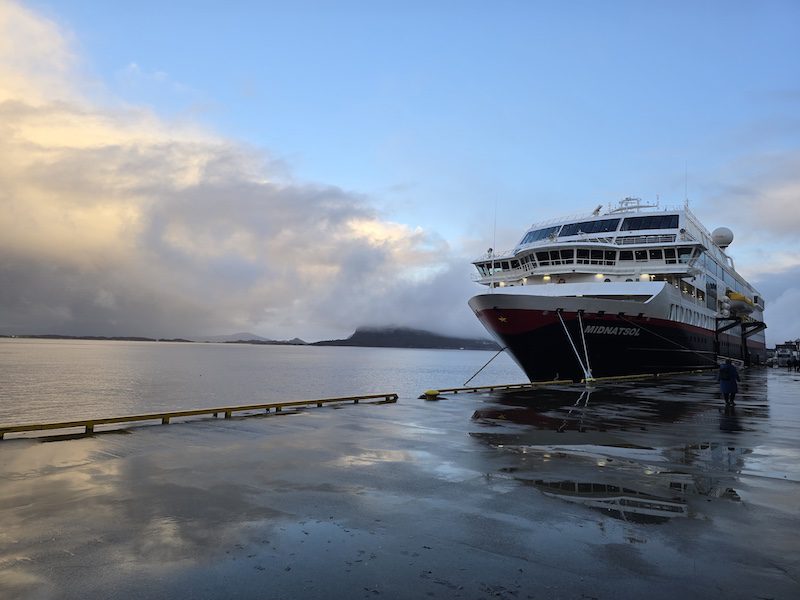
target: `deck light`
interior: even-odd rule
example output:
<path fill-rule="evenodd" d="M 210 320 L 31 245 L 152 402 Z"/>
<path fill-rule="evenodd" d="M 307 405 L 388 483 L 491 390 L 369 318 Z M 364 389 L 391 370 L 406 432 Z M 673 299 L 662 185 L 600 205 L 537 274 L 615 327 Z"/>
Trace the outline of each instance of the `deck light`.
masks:
<path fill-rule="evenodd" d="M 544 281 L 549 281 L 551 280 L 551 276 L 549 275 L 544 275 L 543 278 Z"/>
<path fill-rule="evenodd" d="M 649 281 L 651 276 L 648 274 L 641 274 L 640 276 L 640 280 L 645 281 Z"/>
<path fill-rule="evenodd" d="M 604 278 L 605 277 L 604 274 L 600 273 L 596 273 L 598 274 L 595 274 L 595 278 L 600 279 Z"/>

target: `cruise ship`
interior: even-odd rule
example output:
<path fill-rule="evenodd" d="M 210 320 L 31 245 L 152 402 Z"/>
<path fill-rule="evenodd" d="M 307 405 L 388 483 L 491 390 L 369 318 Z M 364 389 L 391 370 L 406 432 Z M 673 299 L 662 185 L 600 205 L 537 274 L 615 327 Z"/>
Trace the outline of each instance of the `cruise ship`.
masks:
<path fill-rule="evenodd" d="M 717 367 L 719 361 L 728 358 L 747 364 L 765 362 L 766 356 L 763 315 L 764 297 L 738 273 L 727 249 L 734 239 L 731 230 L 722 226 L 709 233 L 687 205 L 669 209 L 637 198 L 626 198 L 602 213 L 602 205 L 588 215 L 559 219 L 533 224 L 514 248 L 505 252 L 491 249 L 473 262 L 477 270 L 474 280 L 489 289 L 469 300 L 469 305 L 485 327 L 511 355 L 531 381 L 556 379 L 591 380 L 603 377 L 685 371 Z"/>

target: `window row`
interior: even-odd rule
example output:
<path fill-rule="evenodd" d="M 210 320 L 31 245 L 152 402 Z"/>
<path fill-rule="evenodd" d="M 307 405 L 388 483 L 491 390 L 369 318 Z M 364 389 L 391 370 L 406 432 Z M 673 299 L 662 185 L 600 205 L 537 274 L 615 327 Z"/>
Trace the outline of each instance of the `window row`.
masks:
<path fill-rule="evenodd" d="M 693 249 L 688 247 L 636 250 L 603 250 L 583 248 L 572 248 L 556 250 L 540 251 L 514 259 L 498 260 L 493 262 L 489 261 L 477 265 L 479 272 L 484 276 L 505 271 L 543 267 L 575 264 L 588 265 L 614 266 L 618 263 L 641 263 L 654 262 L 666 264 L 687 264 L 692 257 Z"/>
<path fill-rule="evenodd" d="M 604 220 L 598 220 L 567 224 L 563 226 L 559 234 L 561 236 L 569 236 L 584 233 L 588 234 L 593 233 L 612 232 L 617 230 L 620 219 L 606 219 Z"/>
<path fill-rule="evenodd" d="M 696 287 L 679 277 L 668 275 L 655 275 L 650 277 L 652 281 L 663 281 L 679 289 L 683 293 L 695 299 L 700 303 L 706 302 L 706 291 Z M 713 309 L 716 310 L 716 305 Z"/>
<path fill-rule="evenodd" d="M 750 296 L 754 295 L 755 291 L 748 285 L 741 281 L 730 271 L 726 269 L 707 253 L 703 253 L 701 259 L 701 264 L 707 273 L 724 283 L 726 287 L 740 293 Z"/>
<path fill-rule="evenodd" d="M 678 228 L 679 219 L 678 215 L 648 215 L 650 216 L 633 217 L 625 218 L 622 224 L 621 231 L 645 230 L 660 229 L 674 229 Z"/>
<path fill-rule="evenodd" d="M 622 227 L 619 226 L 621 219 L 617 218 L 586 221 L 548 227 L 527 232 L 519 244 L 524 245 L 543 240 L 551 236 L 556 237 L 586 234 L 615 232 L 618 228 L 622 231 L 628 231 L 662 229 L 678 229 L 679 215 L 650 215 L 639 217 L 629 217 L 622 220 Z"/>

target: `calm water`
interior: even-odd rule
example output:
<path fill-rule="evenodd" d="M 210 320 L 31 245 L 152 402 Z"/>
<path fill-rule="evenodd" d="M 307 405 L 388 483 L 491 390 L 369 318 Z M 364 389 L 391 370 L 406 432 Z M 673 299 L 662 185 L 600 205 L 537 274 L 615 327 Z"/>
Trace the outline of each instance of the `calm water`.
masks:
<path fill-rule="evenodd" d="M 133 414 L 145 412 L 372 393 L 395 392 L 404 397 L 415 397 L 430 387 L 458 387 L 493 356 L 494 352 L 434 350 L 170 343 L 0 339 L 0 423 L 5 424 Z M 518 383 L 526 380 L 520 369 L 505 355 L 501 355 L 473 381 L 474 385 L 493 383 Z"/>

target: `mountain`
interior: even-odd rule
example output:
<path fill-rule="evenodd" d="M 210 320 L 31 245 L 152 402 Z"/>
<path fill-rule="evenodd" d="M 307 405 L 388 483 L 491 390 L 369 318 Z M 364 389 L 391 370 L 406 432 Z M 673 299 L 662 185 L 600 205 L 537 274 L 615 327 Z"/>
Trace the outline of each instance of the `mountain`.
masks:
<path fill-rule="evenodd" d="M 255 344 L 253 345 L 308 345 L 308 343 L 301 339 L 296 337 L 290 340 L 255 339 L 251 340 L 243 339 L 231 340 L 224 343 Z"/>
<path fill-rule="evenodd" d="M 442 349 L 500 350 L 500 347 L 494 342 L 487 339 L 474 339 L 445 336 L 428 331 L 399 327 L 376 328 L 372 327 L 360 327 L 347 339 L 321 341 L 311 344 L 319 346 L 349 346 Z"/>
<path fill-rule="evenodd" d="M 244 332 L 227 335 L 209 336 L 195 338 L 195 341 L 202 342 L 231 343 L 245 343 L 256 344 L 279 345 L 305 345 L 308 343 L 299 338 L 294 338 L 290 340 L 273 340 L 251 333 Z"/>
<path fill-rule="evenodd" d="M 197 341 L 202 342 L 224 342 L 247 341 L 249 342 L 258 341 L 264 342 L 272 340 L 251 333 L 244 332 L 240 333 L 236 333 L 228 335 L 209 336 L 193 338 Z"/>

